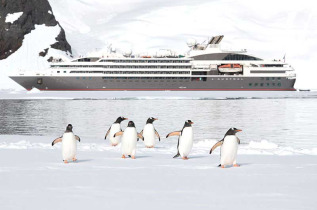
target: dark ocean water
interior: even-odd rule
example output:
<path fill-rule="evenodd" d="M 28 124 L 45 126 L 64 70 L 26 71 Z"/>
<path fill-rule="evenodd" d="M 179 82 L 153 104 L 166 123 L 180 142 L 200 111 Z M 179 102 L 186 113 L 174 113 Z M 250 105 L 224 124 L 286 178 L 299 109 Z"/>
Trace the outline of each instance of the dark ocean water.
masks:
<path fill-rule="evenodd" d="M 62 134 L 67 124 L 71 123 L 74 127 L 74 132 L 82 137 L 92 139 L 103 139 L 108 128 L 115 120 L 119 116 L 127 117 L 135 122 L 137 130 L 141 131 L 148 117 L 156 117 L 160 119 L 154 123 L 162 137 L 172 131 L 179 130 L 183 127 L 184 121 L 189 119 L 194 122 L 195 141 L 214 140 L 220 140 L 230 127 L 235 127 L 244 130 L 238 135 L 244 143 L 266 140 L 280 146 L 301 149 L 317 148 L 317 98 L 284 98 L 282 99 L 251 99 L 229 100 L 159 100 L 0 100 L 0 131 L 1 135 L 59 136 Z M 123 121 L 122 128 L 126 127 L 128 121 Z"/>

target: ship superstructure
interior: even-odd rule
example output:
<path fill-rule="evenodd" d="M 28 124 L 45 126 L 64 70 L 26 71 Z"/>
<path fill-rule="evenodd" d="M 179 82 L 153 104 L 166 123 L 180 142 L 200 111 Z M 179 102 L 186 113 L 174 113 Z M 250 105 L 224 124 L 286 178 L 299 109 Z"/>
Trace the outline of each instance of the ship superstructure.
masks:
<path fill-rule="evenodd" d="M 282 90 L 286 91 L 295 90 L 294 85 L 296 78 L 295 70 L 288 64 L 282 61 L 266 61 L 248 54 L 246 50 L 236 51 L 222 50 L 219 45 L 224 36 L 212 37 L 206 44 L 198 44 L 194 41 L 189 41 L 188 44 L 191 49 L 186 57 L 171 54 L 156 56 L 131 56 L 131 54 L 120 57 L 113 57 L 109 56 L 99 57 L 85 57 L 76 59 L 70 62 L 52 63 L 47 71 L 39 72 L 20 72 L 16 75 L 9 76 L 15 81 L 28 90 L 35 88 L 42 90 L 91 90 L 114 91 L 112 90 L 141 91 L 202 91 L 225 90 Z"/>

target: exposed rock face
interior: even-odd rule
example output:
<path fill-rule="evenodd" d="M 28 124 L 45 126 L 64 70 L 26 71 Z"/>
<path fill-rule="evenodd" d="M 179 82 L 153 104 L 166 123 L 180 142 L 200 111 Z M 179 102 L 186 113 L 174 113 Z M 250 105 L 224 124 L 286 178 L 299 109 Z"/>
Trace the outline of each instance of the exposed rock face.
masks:
<path fill-rule="evenodd" d="M 56 20 L 53 14 L 53 12 L 48 0 L 0 0 L 0 60 L 5 59 L 21 47 L 25 35 L 29 33 L 35 29 L 35 25 L 40 25 L 44 24 L 47 26 L 54 26 L 59 25 L 61 29 L 60 34 L 56 38 L 56 43 L 52 44 L 51 47 L 60 50 L 71 53 L 71 47 L 67 41 L 65 36 L 65 32 Z M 23 12 L 22 16 L 16 20 L 12 23 L 8 22 L 4 22 L 8 14 L 16 13 L 19 12 Z"/>

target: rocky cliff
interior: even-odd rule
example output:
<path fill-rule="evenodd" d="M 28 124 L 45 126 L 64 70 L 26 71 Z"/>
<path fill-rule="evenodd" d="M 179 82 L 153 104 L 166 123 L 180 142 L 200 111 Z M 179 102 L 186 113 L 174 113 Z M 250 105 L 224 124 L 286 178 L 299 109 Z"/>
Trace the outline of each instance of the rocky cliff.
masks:
<path fill-rule="evenodd" d="M 59 22 L 55 19 L 52 8 L 47 0 L 0 0 L 0 60 L 5 59 L 12 54 L 21 47 L 24 39 L 24 36 L 34 30 L 36 25 L 54 26 L 58 25 L 61 29 L 59 34 L 56 38 L 56 42 L 51 45 L 52 48 L 67 52 L 72 53 L 71 47 L 67 41 L 66 38 L 64 29 L 60 26 Z M 11 22 L 7 20 L 8 14 L 15 14 L 19 12 L 23 14 L 17 19 Z"/>

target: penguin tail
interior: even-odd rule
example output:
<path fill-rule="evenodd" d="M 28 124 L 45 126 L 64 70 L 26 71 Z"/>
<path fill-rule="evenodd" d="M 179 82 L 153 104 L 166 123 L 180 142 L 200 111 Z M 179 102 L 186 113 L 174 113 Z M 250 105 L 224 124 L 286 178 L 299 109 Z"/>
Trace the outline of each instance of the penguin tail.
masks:
<path fill-rule="evenodd" d="M 218 167 L 221 167 L 221 164 L 219 164 Z"/>
<path fill-rule="evenodd" d="M 179 152 L 172 158 L 176 158 L 180 156 Z"/>

